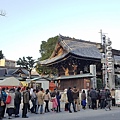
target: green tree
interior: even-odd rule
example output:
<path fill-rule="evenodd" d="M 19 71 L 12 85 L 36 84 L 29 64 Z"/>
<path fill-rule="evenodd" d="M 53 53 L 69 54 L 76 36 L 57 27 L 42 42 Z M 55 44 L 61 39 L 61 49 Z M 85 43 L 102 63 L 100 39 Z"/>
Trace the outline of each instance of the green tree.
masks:
<path fill-rule="evenodd" d="M 28 56 L 28 57 L 19 58 L 18 62 L 17 60 L 17 65 L 21 65 L 19 66 L 22 67 L 26 69 L 29 73 L 29 78 L 31 78 L 31 74 L 32 68 L 36 67 L 34 66 L 36 62 L 32 57 Z"/>
<path fill-rule="evenodd" d="M 42 43 L 40 47 L 40 50 L 41 56 L 40 60 L 44 60 L 49 58 L 51 55 L 53 51 L 58 40 L 58 36 L 54 36 L 56 37 L 49 38 L 47 41 L 46 43 L 46 41 L 42 41 Z"/>
<path fill-rule="evenodd" d="M 2 54 L 2 50 L 0 50 L 0 59 L 3 59 L 4 57 L 3 52 Z"/>
<path fill-rule="evenodd" d="M 50 75 L 48 76 L 52 75 L 56 75 L 57 73 L 57 69 L 48 67 L 46 66 L 42 66 L 39 64 L 37 64 L 36 67 L 36 71 L 41 75 Z"/>
<path fill-rule="evenodd" d="M 55 48 L 55 46 L 58 40 L 58 36 L 54 36 L 56 37 L 49 38 L 47 41 L 46 43 L 46 41 L 42 41 L 42 45 L 41 43 L 40 47 L 41 59 L 40 57 L 38 61 L 40 61 L 50 58 L 50 57 L 53 52 Z M 56 74 L 57 69 L 56 71 L 56 69 L 54 70 L 45 66 L 42 66 L 38 64 L 37 63 L 36 70 L 39 74 L 44 74 L 42 75 L 50 74 L 48 75 L 52 74 Z"/>
<path fill-rule="evenodd" d="M 102 79 L 98 78 L 97 79 L 97 88 L 100 89 L 103 87 Z"/>

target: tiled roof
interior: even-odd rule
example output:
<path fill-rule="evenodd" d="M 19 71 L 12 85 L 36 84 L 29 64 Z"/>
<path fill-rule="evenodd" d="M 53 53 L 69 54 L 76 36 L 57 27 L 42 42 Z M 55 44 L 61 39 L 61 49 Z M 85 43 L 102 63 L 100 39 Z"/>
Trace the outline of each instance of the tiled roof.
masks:
<path fill-rule="evenodd" d="M 60 42 L 63 47 L 63 44 L 67 46 L 66 47 L 69 49 L 69 52 L 79 56 L 82 57 L 96 58 L 100 59 L 101 57 L 101 53 L 100 53 L 98 48 L 96 47 L 96 43 L 95 43 L 88 41 L 81 40 L 69 38 L 69 40 L 67 37 L 67 40 L 64 36 L 64 38 L 62 38 L 61 42 Z"/>
<path fill-rule="evenodd" d="M 20 71 L 20 73 L 28 75 L 28 71 L 26 69 L 22 68 L 17 68 L 19 69 L 14 69 L 13 73 L 11 74 L 17 74 L 17 71 L 19 73 Z"/>
<path fill-rule="evenodd" d="M 0 77 L 2 77 L 6 75 L 7 73 L 7 69 L 5 68 L 0 68 Z"/>
<path fill-rule="evenodd" d="M 60 35 L 58 41 L 61 46 L 62 46 L 65 51 L 67 51 L 67 52 L 60 56 L 58 56 L 51 58 L 41 61 L 40 60 L 40 64 L 49 64 L 65 58 L 68 54 L 75 55 L 76 55 L 80 58 L 81 57 L 86 57 L 92 59 L 101 59 L 101 54 L 98 48 L 97 49 L 97 44 L 101 44 L 99 43 L 97 43 L 83 40 L 79 39 L 69 38 L 71 37 L 65 37 Z M 120 56 L 116 57 L 118 56 L 115 56 L 114 59 L 118 61 L 119 60 L 120 62 Z"/>
<path fill-rule="evenodd" d="M 17 68 L 0 68 L 0 77 L 7 76 L 13 76 L 14 73 L 16 73 L 16 71 L 20 70 Z M 29 75 L 27 70 L 22 68 L 21 67 L 22 72 L 27 75 Z"/>
<path fill-rule="evenodd" d="M 8 75 L 12 75 L 13 73 L 16 69 L 15 68 L 11 69 L 13 68 L 7 68 Z"/>

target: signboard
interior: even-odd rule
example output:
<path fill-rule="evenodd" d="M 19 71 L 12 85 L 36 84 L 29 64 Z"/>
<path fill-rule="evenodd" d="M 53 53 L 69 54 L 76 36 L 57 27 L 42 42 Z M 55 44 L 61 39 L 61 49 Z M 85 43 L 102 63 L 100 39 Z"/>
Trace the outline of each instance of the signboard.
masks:
<path fill-rule="evenodd" d="M 101 61 L 101 63 L 106 63 L 106 58 L 102 58 Z"/>
<path fill-rule="evenodd" d="M 115 90 L 115 99 L 116 105 L 120 105 L 120 90 Z"/>

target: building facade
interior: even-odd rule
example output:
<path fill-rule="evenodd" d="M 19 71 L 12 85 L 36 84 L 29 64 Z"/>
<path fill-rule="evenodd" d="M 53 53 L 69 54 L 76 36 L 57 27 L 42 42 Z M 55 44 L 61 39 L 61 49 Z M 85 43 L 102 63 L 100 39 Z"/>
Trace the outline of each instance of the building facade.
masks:
<path fill-rule="evenodd" d="M 12 60 L 2 59 L 0 61 L 0 67 L 1 67 L 14 68 L 16 65 L 16 61 Z"/>
<path fill-rule="evenodd" d="M 62 90 L 69 87 L 70 86 L 77 86 L 80 90 L 86 88 L 89 84 L 89 88 L 94 86 L 93 85 L 92 83 L 93 83 L 92 79 L 96 77 L 96 79 L 100 79 L 103 84 L 103 77 L 102 77 L 104 73 L 102 71 L 101 54 L 99 49 L 97 48 L 98 44 L 102 44 L 83 40 L 79 39 L 76 39 L 68 37 L 62 36 L 60 35 L 54 51 L 53 52 L 53 53 L 49 59 L 41 61 L 40 62 L 41 65 L 46 66 L 52 68 L 56 68 L 58 71 L 58 78 L 55 78 L 56 81 L 57 79 L 57 83 L 58 89 L 62 89 Z M 114 67 L 115 71 L 114 76 L 116 76 L 116 72 L 118 74 L 120 74 L 119 70 L 118 72 L 119 66 L 120 64 L 117 63 L 120 61 L 120 51 L 118 50 L 114 50 L 114 49 L 112 50 L 114 62 Z M 96 66 L 96 75 L 93 75 L 90 70 L 90 65 L 92 65 Z M 113 79 L 114 83 L 116 82 L 116 79 Z M 86 80 L 89 81 L 86 85 Z"/>

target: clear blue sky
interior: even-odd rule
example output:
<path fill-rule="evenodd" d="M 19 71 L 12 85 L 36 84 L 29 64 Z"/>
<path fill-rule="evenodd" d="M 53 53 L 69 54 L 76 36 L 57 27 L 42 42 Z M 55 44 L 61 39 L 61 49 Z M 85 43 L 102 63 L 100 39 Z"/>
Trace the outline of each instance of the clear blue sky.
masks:
<path fill-rule="evenodd" d="M 118 0 L 0 0 L 0 10 L 5 10 L 6 12 L 6 17 L 1 17 L 0 15 L 0 50 L 2 50 L 6 58 L 6 59 L 17 60 L 21 57 L 26 56 L 24 57 L 31 56 L 35 59 L 36 59 L 41 56 L 39 52 L 41 41 L 47 41 L 48 38 L 53 37 L 60 34 L 67 36 L 85 40 L 88 40 L 96 42 L 101 42 L 100 38 L 100 34 L 98 32 L 102 29 L 104 33 L 108 33 L 107 36 L 111 38 L 112 43 L 112 47 L 115 49 L 120 49 L 119 40 L 120 42 L 120 1 Z"/>

